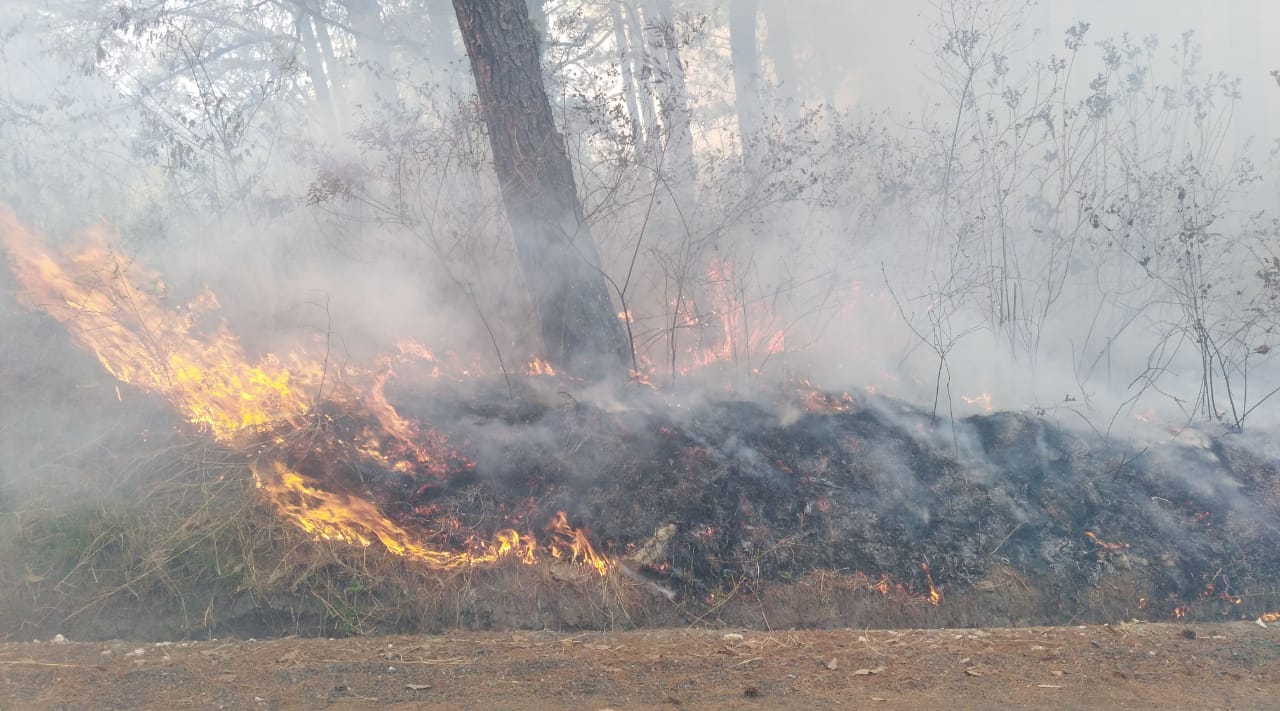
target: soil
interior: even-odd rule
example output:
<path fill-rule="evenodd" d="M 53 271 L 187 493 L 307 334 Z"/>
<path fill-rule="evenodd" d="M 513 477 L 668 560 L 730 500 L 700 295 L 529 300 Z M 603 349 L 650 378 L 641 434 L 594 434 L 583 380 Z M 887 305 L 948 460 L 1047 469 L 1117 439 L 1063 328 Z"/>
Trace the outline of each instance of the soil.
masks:
<path fill-rule="evenodd" d="M 178 708 L 275 709 L 724 709 L 728 708 L 1045 709 L 1275 709 L 1280 702 L 1280 626 L 1237 622 L 1213 624 L 1136 623 L 1078 627 L 770 632 L 676 629 L 605 633 L 462 633 L 427 636 L 358 637 L 341 639 L 216 640 L 160 644 L 48 642 L 0 644 L 0 707 L 61 709 Z"/>

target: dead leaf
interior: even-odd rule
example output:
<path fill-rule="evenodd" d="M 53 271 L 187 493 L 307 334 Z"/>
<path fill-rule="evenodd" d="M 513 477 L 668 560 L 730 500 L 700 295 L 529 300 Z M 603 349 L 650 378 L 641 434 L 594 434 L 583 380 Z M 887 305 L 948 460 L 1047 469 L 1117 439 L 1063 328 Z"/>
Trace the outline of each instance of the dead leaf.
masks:
<path fill-rule="evenodd" d="M 861 668 L 854 671 L 853 674 L 858 676 L 873 675 L 879 674 L 885 671 L 884 665 L 872 668 Z"/>
<path fill-rule="evenodd" d="M 429 684 L 415 684 L 411 683 L 406 685 L 407 689 L 416 691 L 429 689 L 433 687 Z"/>
<path fill-rule="evenodd" d="M 829 670 L 836 670 L 838 667 L 838 662 L 837 658 L 833 658 L 823 664 Z"/>
<path fill-rule="evenodd" d="M 869 700 L 876 702 L 883 702 L 888 701 L 888 699 L 883 697 L 872 696 Z"/>
<path fill-rule="evenodd" d="M 965 673 L 970 676 L 977 677 L 981 677 L 983 674 L 974 668 L 970 667 L 965 669 Z"/>
<path fill-rule="evenodd" d="M 40 583 L 45 579 L 44 576 L 37 575 L 29 572 L 25 574 L 23 579 L 25 583 L 31 584 Z"/>
<path fill-rule="evenodd" d="M 1064 688 L 1060 685 L 1050 684 L 1039 684 L 1037 685 L 1039 688 L 1054 689 L 1059 689 Z"/>

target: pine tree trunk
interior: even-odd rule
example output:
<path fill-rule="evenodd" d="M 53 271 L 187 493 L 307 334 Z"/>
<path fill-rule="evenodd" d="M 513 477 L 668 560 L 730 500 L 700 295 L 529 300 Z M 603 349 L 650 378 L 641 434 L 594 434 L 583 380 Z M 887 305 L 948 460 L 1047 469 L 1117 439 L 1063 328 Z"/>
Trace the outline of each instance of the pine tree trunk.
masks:
<path fill-rule="evenodd" d="M 798 77 L 787 17 L 787 7 L 784 0 L 763 0 L 763 13 L 766 23 L 766 37 L 765 48 L 773 65 L 778 92 L 783 99 L 782 113 L 789 118 L 794 119 L 799 117 L 797 82 Z"/>
<path fill-rule="evenodd" d="M 679 44 L 674 25 L 675 15 L 672 0 L 648 0 L 645 7 L 646 18 L 659 34 L 659 62 L 664 75 L 658 88 L 660 116 L 668 134 L 667 143 L 668 158 L 664 163 L 673 167 L 677 183 L 688 188 L 681 209 L 691 213 L 698 210 L 695 199 L 697 167 L 694 157 L 691 124 L 692 111 L 685 78 L 684 66 L 679 53 Z"/>
<path fill-rule="evenodd" d="M 497 174 L 526 284 L 536 310 L 548 361 L 570 373 L 592 379 L 625 374 L 629 346 L 609 296 L 596 248 L 584 220 L 564 142 L 554 123 L 542 78 L 538 43 L 525 0 L 454 0 L 454 6 L 475 79 L 494 157 Z"/>
<path fill-rule="evenodd" d="M 366 78 L 362 86 L 365 103 L 369 105 L 393 105 L 398 103 L 398 92 L 394 79 L 392 55 L 386 39 L 381 12 L 381 0 L 344 0 L 350 27 L 355 39 L 359 58 L 367 63 Z"/>
<path fill-rule="evenodd" d="M 620 77 L 622 82 L 623 98 L 626 105 L 631 133 L 631 141 L 638 153 L 643 153 L 644 135 L 637 99 L 637 86 L 634 75 L 633 48 L 622 13 L 621 4 L 624 0 L 609 3 L 610 17 L 613 25 L 615 42 L 617 46 Z"/>
<path fill-rule="evenodd" d="M 730 39 L 730 50 L 734 82 L 735 101 L 744 166 L 753 178 L 757 175 L 761 164 L 758 156 L 763 138 L 763 112 L 761 104 L 759 82 L 760 62 L 756 38 L 757 28 L 758 0 L 731 0 L 729 11 Z"/>

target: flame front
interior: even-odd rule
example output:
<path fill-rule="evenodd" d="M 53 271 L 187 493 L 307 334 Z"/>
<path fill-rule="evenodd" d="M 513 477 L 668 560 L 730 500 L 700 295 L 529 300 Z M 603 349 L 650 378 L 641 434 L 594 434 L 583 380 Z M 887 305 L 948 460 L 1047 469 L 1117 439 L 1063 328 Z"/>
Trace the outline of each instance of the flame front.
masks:
<path fill-rule="evenodd" d="M 450 464 L 472 465 L 450 449 L 443 436 L 399 415 L 383 393 L 395 363 L 414 358 L 439 366 L 431 351 L 410 342 L 401 343 L 399 358 L 383 358 L 377 370 L 344 369 L 341 382 L 324 358 L 263 356 L 254 364 L 218 312 L 217 298 L 207 290 L 191 303 L 176 309 L 166 305 L 160 277 L 125 262 L 110 248 L 114 238 L 101 228 L 84 232 L 84 246 L 66 255 L 55 255 L 9 211 L 0 205 L 0 238 L 9 255 L 11 268 L 29 301 L 59 321 L 116 379 L 165 398 L 184 419 L 233 448 L 251 455 L 253 480 L 281 517 L 317 538 L 367 547 L 377 542 L 390 552 L 440 569 L 516 560 L 531 565 L 544 550 L 548 559 L 575 561 L 606 575 L 612 565 L 561 512 L 548 525 L 548 543 L 540 549 L 535 536 L 508 527 L 494 532 L 489 540 L 470 538 L 465 545 L 436 550 L 426 544 L 427 535 L 417 534 L 387 517 L 368 499 L 345 490 L 308 457 L 299 465 L 285 464 L 298 458 L 298 441 L 325 435 L 329 449 L 349 451 L 409 477 L 444 477 Z M 336 407 L 366 425 L 349 441 L 339 441 L 332 431 L 318 425 L 326 416 L 320 405 Z M 550 365 L 534 359 L 526 372 L 531 375 L 555 375 Z M 275 444 L 263 450 L 263 438 Z"/>
<path fill-rule="evenodd" d="M 64 325 L 77 340 L 92 350 L 106 370 L 119 380 L 165 397 L 188 421 L 208 429 L 220 441 L 230 441 L 237 433 L 299 418 L 309 410 L 325 369 L 296 362 L 288 369 L 272 355 L 250 365 L 241 345 L 223 322 L 202 330 L 200 322 L 218 309 L 216 297 L 208 290 L 180 310 L 167 309 L 162 302 L 162 283 L 158 276 L 127 265 L 109 248 L 110 238 L 102 229 L 86 231 L 87 245 L 60 261 L 44 249 L 38 237 L 21 225 L 10 211 L 0 208 L 0 228 L 14 274 L 30 300 Z M 157 285 L 150 290 L 138 287 L 142 283 Z"/>

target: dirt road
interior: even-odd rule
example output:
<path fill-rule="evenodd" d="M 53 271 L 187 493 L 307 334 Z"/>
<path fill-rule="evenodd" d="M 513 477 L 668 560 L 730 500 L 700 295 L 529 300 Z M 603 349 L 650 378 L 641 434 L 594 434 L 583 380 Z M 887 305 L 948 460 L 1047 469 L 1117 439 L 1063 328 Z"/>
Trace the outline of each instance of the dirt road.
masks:
<path fill-rule="evenodd" d="M 48 642 L 0 644 L 0 707 L 7 709 L 585 709 L 819 709 L 852 708 L 917 709 L 1280 709 L 1280 626 L 1239 622 L 1215 625 L 1129 624 L 1106 626 L 969 630 L 755 632 L 751 631 L 661 630 L 617 633 L 479 633 L 339 639 L 221 640 L 156 644 Z"/>

